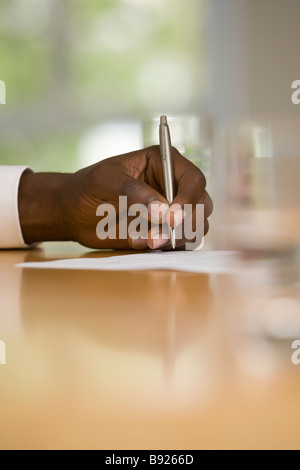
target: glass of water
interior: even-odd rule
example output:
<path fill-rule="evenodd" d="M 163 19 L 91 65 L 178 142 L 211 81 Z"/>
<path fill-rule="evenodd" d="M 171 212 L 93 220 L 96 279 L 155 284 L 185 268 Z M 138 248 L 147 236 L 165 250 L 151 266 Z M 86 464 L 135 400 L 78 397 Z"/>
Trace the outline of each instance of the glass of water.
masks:
<path fill-rule="evenodd" d="M 279 257 L 280 254 L 293 254 L 298 251 L 300 244 L 300 186 L 299 182 L 300 168 L 300 146 L 299 153 L 292 153 L 287 149 L 286 153 L 278 144 L 280 139 L 278 135 L 286 130 L 271 120 L 267 122 L 259 121 L 244 122 L 229 126 L 224 135 L 226 165 L 224 177 L 225 183 L 225 192 L 223 200 L 223 211 L 225 218 L 227 236 L 233 248 L 237 248 L 248 254 L 256 254 Z"/>
<path fill-rule="evenodd" d="M 272 118 L 268 120 L 259 118 L 246 121 L 232 122 L 221 129 L 218 138 L 218 162 L 216 166 L 217 176 L 216 185 L 218 214 L 214 231 L 220 233 L 221 247 L 237 250 L 241 253 L 241 268 L 236 275 L 226 280 L 222 304 L 227 305 L 226 312 L 235 359 L 241 370 L 267 377 L 267 373 L 275 373 L 281 365 L 286 368 L 291 364 L 291 346 L 294 340 L 298 340 L 300 332 L 300 145 L 299 137 L 300 120 L 278 119 Z"/>

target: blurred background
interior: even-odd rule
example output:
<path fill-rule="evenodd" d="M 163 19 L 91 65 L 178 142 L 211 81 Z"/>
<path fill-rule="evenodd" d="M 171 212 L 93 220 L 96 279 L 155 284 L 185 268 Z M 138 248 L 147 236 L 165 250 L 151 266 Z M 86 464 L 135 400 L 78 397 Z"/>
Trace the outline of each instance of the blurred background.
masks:
<path fill-rule="evenodd" d="M 203 1 L 159 0 L 85 0 L 3 0 L 0 6 L 0 36 L 1 78 L 7 84 L 7 106 L 1 108 L 0 123 L 0 164 L 28 163 L 38 170 L 71 171 L 102 158 L 143 147 L 142 122 L 154 116 L 157 112 L 188 113 L 199 112 L 204 92 L 204 78 L 206 71 L 203 33 L 204 9 Z"/>
<path fill-rule="evenodd" d="M 231 275 L 198 275 L 170 272 L 133 273 L 63 272 L 58 278 L 56 272 L 14 269 L 13 265 L 25 261 L 43 261 L 76 256 L 105 256 L 74 245 L 49 244 L 38 250 L 1 253 L 0 269 L 2 284 L 0 312 L 1 339 L 7 341 L 9 366 L 1 370 L 1 416 L 0 447 L 51 447 L 98 448 L 100 435 L 102 448 L 130 448 L 134 445 L 179 449 L 184 447 L 259 448 L 299 447 L 299 369 L 291 364 L 292 342 L 300 337 L 300 106 L 292 105 L 292 83 L 300 78 L 300 0 L 0 0 L 0 77 L 7 85 L 6 105 L 0 106 L 0 165 L 28 164 L 36 171 L 73 171 L 108 157 L 158 143 L 158 116 L 163 112 L 169 115 L 173 144 L 205 172 L 215 207 L 205 248 L 239 250 L 242 269 Z"/>
<path fill-rule="evenodd" d="M 41 0 L 2 0 L 0 6 L 0 79 L 5 81 L 7 89 L 6 105 L 0 107 L 0 164 L 29 164 L 37 171 L 60 171 L 71 172 L 105 158 L 159 142 L 157 117 L 162 113 L 169 114 L 174 145 L 205 172 L 215 204 L 215 228 L 212 241 L 216 247 L 240 247 L 241 241 L 227 229 L 241 222 L 240 209 L 248 216 L 246 209 L 277 210 L 279 203 L 287 208 L 300 209 L 294 202 L 300 200 L 296 175 L 299 170 L 300 145 L 299 140 L 300 108 L 292 104 L 292 83 L 300 77 L 300 0 Z M 300 228 L 290 221 L 296 218 L 291 214 L 284 225 L 295 232 Z M 241 223 L 238 232 L 243 239 L 249 227 Z M 259 222 L 255 216 L 252 221 L 251 235 Z M 264 246 L 269 243 L 269 235 L 263 234 Z"/>

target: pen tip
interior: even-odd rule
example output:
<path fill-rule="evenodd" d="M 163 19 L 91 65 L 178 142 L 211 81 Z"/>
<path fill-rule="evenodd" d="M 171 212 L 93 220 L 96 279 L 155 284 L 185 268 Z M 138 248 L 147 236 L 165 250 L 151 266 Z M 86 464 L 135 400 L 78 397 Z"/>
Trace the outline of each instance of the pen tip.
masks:
<path fill-rule="evenodd" d="M 167 117 L 166 115 L 162 115 L 160 119 L 160 123 L 164 125 L 167 125 L 168 124 Z"/>
<path fill-rule="evenodd" d="M 175 250 L 176 248 L 176 244 L 175 231 L 173 228 L 171 231 L 171 241 L 172 249 Z"/>

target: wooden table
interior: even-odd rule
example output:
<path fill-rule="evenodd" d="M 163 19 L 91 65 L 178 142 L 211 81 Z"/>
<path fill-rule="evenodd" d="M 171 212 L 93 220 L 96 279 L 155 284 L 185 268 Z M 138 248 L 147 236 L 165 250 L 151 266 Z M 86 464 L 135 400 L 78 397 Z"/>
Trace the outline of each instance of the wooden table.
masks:
<path fill-rule="evenodd" d="M 264 332 L 262 320 L 276 300 L 289 299 L 283 290 L 251 284 L 246 288 L 243 279 L 227 275 L 200 275 L 170 272 L 119 272 L 22 270 L 13 266 L 23 261 L 46 260 L 83 256 L 113 256 L 112 252 L 95 253 L 73 244 L 46 244 L 35 250 L 0 252 L 0 339 L 6 343 L 7 365 L 0 365 L 0 449 L 157 449 L 193 449 L 300 448 L 300 368 L 291 364 L 291 341 L 272 340 Z"/>

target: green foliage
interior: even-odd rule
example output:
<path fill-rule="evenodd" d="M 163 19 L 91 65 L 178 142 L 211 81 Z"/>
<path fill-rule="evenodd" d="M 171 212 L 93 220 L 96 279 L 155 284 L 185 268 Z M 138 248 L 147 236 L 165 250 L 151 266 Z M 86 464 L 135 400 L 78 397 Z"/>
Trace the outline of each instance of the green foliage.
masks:
<path fill-rule="evenodd" d="M 28 139 L 20 135 L 13 136 L 9 139 L 3 139 L 1 146 L 1 165 L 27 165 L 32 167 L 36 171 L 63 172 L 72 172 L 78 170 L 78 160 L 77 162 L 78 145 L 81 135 L 72 133 L 60 133 L 56 132 L 52 134 L 38 136 L 33 139 Z"/>

